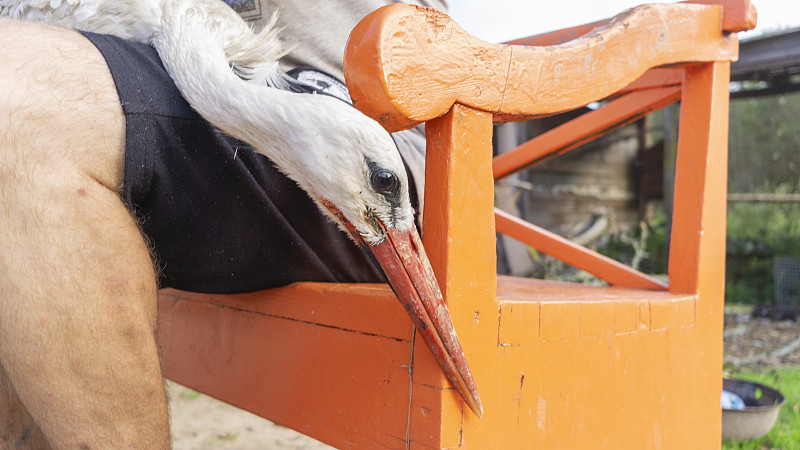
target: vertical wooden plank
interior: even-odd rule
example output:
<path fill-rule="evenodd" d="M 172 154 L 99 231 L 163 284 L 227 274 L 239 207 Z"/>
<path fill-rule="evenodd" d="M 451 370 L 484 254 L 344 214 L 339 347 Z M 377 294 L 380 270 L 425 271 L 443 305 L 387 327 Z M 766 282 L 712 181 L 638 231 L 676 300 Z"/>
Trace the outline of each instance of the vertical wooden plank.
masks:
<path fill-rule="evenodd" d="M 695 310 L 699 344 L 704 356 L 694 376 L 694 387 L 702 386 L 703 390 L 687 391 L 686 395 L 696 395 L 701 406 L 695 412 L 698 418 L 707 422 L 704 426 L 713 431 L 703 437 L 709 441 L 696 443 L 703 448 L 719 448 L 721 411 L 718 405 L 722 379 L 722 343 L 726 214 L 728 108 L 729 63 L 718 62 L 699 65 L 687 68 L 682 101 L 675 187 L 675 201 L 669 267 L 671 292 L 697 293 L 697 301 Z"/>
<path fill-rule="evenodd" d="M 492 134 L 492 115 L 457 104 L 445 115 L 427 123 L 427 157 L 426 170 L 424 243 L 475 379 L 479 392 L 485 397 L 498 370 L 493 363 L 496 356 L 498 315 L 499 308 L 496 298 L 496 266 L 491 138 Z M 460 402 L 443 402 L 442 415 L 442 446 L 459 445 L 462 439 L 469 439 L 461 429 L 472 424 L 484 424 L 492 422 L 497 410 L 487 411 L 482 421 L 469 412 Z M 451 408 L 463 408 L 463 412 Z M 445 396 L 455 396 L 448 392 Z"/>
<path fill-rule="evenodd" d="M 681 107 L 680 130 L 676 167 L 675 196 L 669 270 L 670 278 L 670 288 L 671 292 L 697 293 L 701 276 L 708 282 L 711 278 L 720 283 L 723 279 L 724 260 L 727 169 L 728 89 L 729 63 L 709 63 L 687 68 Z"/>

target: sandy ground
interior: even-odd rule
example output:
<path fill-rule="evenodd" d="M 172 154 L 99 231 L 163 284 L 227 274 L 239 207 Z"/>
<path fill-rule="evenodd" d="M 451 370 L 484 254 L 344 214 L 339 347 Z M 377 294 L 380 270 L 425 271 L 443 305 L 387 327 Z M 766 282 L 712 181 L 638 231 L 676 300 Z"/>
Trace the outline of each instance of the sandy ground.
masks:
<path fill-rule="evenodd" d="M 169 382 L 167 388 L 170 405 L 171 425 L 174 450 L 316 450 L 331 449 L 333 448 L 294 431 L 275 424 L 255 415 L 196 392 L 177 384 Z"/>

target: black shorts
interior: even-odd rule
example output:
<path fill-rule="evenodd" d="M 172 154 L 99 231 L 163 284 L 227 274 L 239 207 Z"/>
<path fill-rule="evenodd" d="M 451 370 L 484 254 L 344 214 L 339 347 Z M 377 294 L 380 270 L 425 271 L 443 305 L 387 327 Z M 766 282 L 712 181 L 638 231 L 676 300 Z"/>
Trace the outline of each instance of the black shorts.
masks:
<path fill-rule="evenodd" d="M 254 152 L 249 145 L 223 134 L 197 115 L 183 99 L 151 47 L 122 40 L 113 36 L 84 33 L 104 55 L 113 76 L 126 119 L 126 148 L 124 182 L 124 199 L 152 244 L 162 286 L 198 292 L 221 293 L 246 292 L 285 285 L 299 281 L 382 282 L 383 275 L 366 254 L 320 212 L 308 195 L 275 168 L 269 159 Z"/>

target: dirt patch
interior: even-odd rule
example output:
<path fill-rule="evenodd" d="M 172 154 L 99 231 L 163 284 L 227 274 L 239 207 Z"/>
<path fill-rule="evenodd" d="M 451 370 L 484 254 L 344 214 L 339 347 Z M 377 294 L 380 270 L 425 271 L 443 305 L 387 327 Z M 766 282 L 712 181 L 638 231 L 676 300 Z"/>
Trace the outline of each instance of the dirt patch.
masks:
<path fill-rule="evenodd" d="M 791 366 L 800 368 L 800 323 L 793 320 L 772 320 L 767 318 L 753 317 L 749 314 L 737 313 L 725 315 L 724 346 L 724 358 L 726 365 L 738 368 L 750 368 L 755 369 L 766 366 L 783 367 Z"/>

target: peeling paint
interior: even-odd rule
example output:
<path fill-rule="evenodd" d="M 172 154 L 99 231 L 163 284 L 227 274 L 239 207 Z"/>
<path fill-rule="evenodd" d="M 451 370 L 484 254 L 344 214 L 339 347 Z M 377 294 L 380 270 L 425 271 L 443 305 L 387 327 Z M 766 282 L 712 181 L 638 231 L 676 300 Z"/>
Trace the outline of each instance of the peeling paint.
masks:
<path fill-rule="evenodd" d="M 545 398 L 540 397 L 537 402 L 537 409 L 536 413 L 537 419 L 537 426 L 540 431 L 545 431 L 546 427 L 547 406 L 547 402 Z"/>

